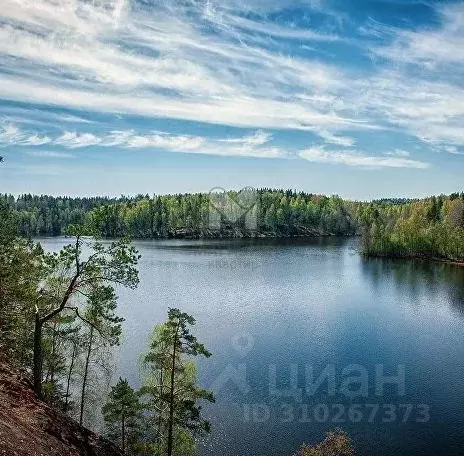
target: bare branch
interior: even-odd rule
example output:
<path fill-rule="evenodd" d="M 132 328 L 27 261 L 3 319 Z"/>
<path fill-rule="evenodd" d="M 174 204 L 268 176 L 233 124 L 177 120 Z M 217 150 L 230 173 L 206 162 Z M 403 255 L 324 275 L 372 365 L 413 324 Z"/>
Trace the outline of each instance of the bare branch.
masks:
<path fill-rule="evenodd" d="M 105 334 L 103 333 L 102 332 L 100 328 L 90 321 L 81 315 L 78 308 L 76 307 L 65 306 L 64 309 L 66 309 L 73 310 L 78 318 L 96 330 L 104 340 L 109 341 Z"/>

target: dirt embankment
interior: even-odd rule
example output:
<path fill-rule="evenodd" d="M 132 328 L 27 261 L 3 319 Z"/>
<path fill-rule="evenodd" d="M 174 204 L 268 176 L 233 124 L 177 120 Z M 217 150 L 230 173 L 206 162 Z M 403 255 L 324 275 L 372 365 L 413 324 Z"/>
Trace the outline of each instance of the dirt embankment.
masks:
<path fill-rule="evenodd" d="M 32 390 L 30 382 L 24 377 L 4 363 L 0 361 L 0 456 L 122 456 L 122 452 L 109 442 L 80 425 L 62 413 L 37 400 Z"/>

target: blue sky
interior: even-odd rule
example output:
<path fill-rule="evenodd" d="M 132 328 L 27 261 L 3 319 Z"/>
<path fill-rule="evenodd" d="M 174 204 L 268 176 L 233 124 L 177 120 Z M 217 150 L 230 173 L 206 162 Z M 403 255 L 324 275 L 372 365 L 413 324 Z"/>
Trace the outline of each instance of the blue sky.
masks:
<path fill-rule="evenodd" d="M 2 0 L 0 15 L 0 155 L 5 156 L 0 168 L 0 192 L 82 195 L 101 194 L 107 195 L 207 191 L 213 187 L 240 188 L 246 185 L 289 188 L 361 199 L 385 196 L 417 196 L 463 190 L 464 155 L 464 2 L 438 2 L 407 0 L 75 0 Z"/>

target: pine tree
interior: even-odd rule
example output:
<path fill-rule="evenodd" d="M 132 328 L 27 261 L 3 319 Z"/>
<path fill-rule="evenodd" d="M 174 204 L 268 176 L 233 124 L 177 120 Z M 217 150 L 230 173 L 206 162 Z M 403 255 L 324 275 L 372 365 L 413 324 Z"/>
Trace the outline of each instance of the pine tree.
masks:
<path fill-rule="evenodd" d="M 185 357 L 201 355 L 207 357 L 211 356 L 207 349 L 190 332 L 190 326 L 195 325 L 195 318 L 177 309 L 168 309 L 168 321 L 156 327 L 150 349 L 144 358 L 144 363 L 149 369 L 150 374 L 140 392 L 148 398 L 147 408 L 152 412 L 152 422 L 155 428 L 155 449 L 168 456 L 188 454 L 194 450 L 194 436 L 210 432 L 210 423 L 201 417 L 201 407 L 197 402 L 202 399 L 213 402 L 214 398 L 211 392 L 205 390 L 196 386 L 196 371 L 194 362 Z"/>
<path fill-rule="evenodd" d="M 109 394 L 107 403 L 103 406 L 102 411 L 104 419 L 109 431 L 109 436 L 115 443 L 119 444 L 124 454 L 131 454 L 135 448 L 140 432 L 140 427 L 141 407 L 139 398 L 126 379 L 119 378 L 118 382 L 111 390 Z"/>
<path fill-rule="evenodd" d="M 0 352 L 12 362 L 29 369 L 32 357 L 32 346 L 31 329 L 34 318 L 34 305 L 38 300 L 37 288 L 45 273 L 43 262 L 43 251 L 40 245 L 26 239 L 17 237 L 17 219 L 14 215 L 8 203 L 4 200 L 0 200 Z"/>
<path fill-rule="evenodd" d="M 33 371 L 34 381 L 34 389 L 38 397 L 43 398 L 42 384 L 43 364 L 43 328 L 55 318 L 67 312 L 74 312 L 78 319 L 92 327 L 92 323 L 82 314 L 76 299 L 82 296 L 93 299 L 96 295 L 106 297 L 108 293 L 114 295 L 113 286 L 117 284 L 131 288 L 135 288 L 138 283 L 138 272 L 135 267 L 139 258 L 138 252 L 125 240 L 116 241 L 108 245 L 97 242 L 89 242 L 84 239 L 85 230 L 81 227 L 74 227 L 71 232 L 75 235 L 75 243 L 64 247 L 58 254 L 48 254 L 44 256 L 48 271 L 47 277 L 43 284 L 35 310 Z M 95 311 L 105 318 L 105 313 L 109 309 L 96 304 Z M 91 250 L 87 257 L 83 258 L 83 246 Z"/>
<path fill-rule="evenodd" d="M 88 298 L 86 307 L 84 310 L 84 318 L 85 322 L 88 327 L 88 333 L 83 344 L 86 353 L 84 367 L 81 391 L 80 412 L 79 421 L 82 426 L 83 422 L 84 412 L 86 401 L 86 394 L 87 382 L 89 377 L 90 361 L 92 355 L 106 347 L 119 345 L 119 338 L 122 332 L 122 328 L 121 323 L 125 320 L 116 315 L 116 296 L 114 290 L 111 286 L 103 286 L 93 291 L 93 292 Z"/>

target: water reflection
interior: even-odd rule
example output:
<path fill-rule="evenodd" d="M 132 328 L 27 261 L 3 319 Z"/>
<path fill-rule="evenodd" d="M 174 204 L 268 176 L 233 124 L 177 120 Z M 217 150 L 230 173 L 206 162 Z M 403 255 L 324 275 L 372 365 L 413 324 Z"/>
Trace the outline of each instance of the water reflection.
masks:
<path fill-rule="evenodd" d="M 412 305 L 420 305 L 421 299 L 424 295 L 438 302 L 447 301 L 452 309 L 459 315 L 464 316 L 464 267 L 449 264 L 417 259 L 407 260 L 376 258 L 361 258 L 361 269 L 365 278 L 370 281 L 375 290 L 380 293 L 385 287 L 386 281 L 391 281 L 394 286 L 396 297 L 400 300 L 406 300 Z"/>

